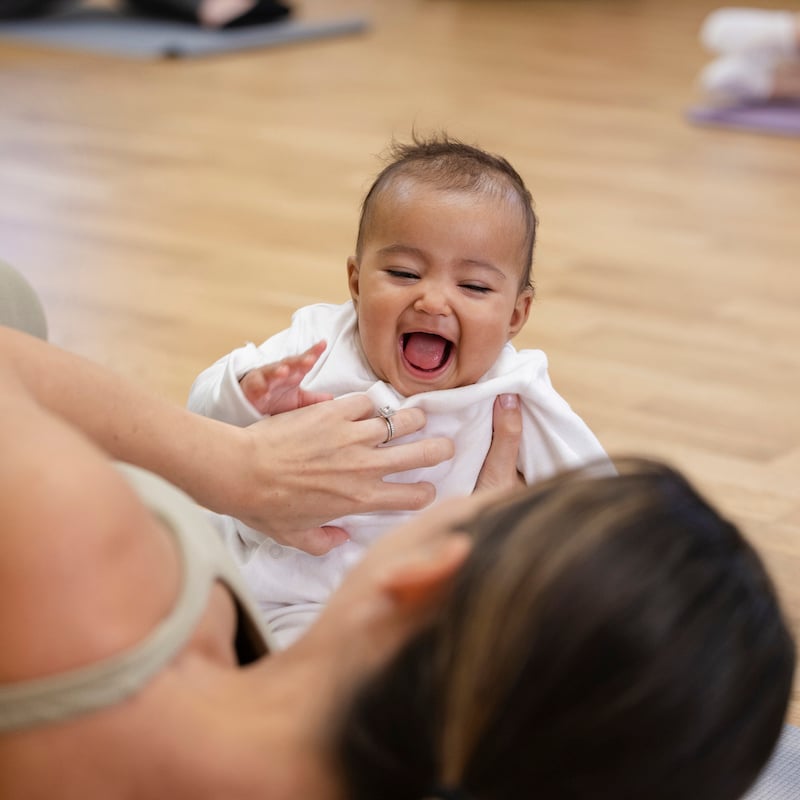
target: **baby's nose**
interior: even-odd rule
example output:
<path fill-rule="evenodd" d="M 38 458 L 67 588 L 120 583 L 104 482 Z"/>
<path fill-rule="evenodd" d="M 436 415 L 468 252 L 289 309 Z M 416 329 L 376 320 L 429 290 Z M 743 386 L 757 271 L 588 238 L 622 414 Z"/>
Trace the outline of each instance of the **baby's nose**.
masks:
<path fill-rule="evenodd" d="M 422 287 L 420 295 L 414 303 L 415 310 L 421 313 L 425 313 L 431 315 L 447 315 L 451 313 L 451 309 L 449 299 L 447 293 L 442 288 L 435 286 Z"/>

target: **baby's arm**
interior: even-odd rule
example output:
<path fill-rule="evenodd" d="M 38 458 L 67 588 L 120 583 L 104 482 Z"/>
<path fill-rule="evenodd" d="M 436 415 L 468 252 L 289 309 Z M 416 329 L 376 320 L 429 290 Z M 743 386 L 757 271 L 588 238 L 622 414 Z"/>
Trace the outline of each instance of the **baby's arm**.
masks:
<path fill-rule="evenodd" d="M 188 408 L 198 414 L 241 427 L 246 427 L 262 419 L 263 415 L 245 395 L 241 381 L 244 376 L 269 364 L 278 365 L 287 354 L 297 353 L 323 337 L 318 335 L 314 338 L 297 334 L 293 329 L 289 328 L 270 338 L 259 346 L 251 343 L 234 350 L 203 371 L 195 380 L 189 393 Z"/>
<path fill-rule="evenodd" d="M 262 415 L 273 415 L 332 399 L 333 395 L 327 393 L 311 392 L 301 389 L 300 384 L 307 373 L 311 370 L 326 347 L 326 343 L 322 340 L 301 354 L 284 358 L 277 362 L 258 367 L 244 374 L 239 382 L 244 395 L 253 407 Z"/>

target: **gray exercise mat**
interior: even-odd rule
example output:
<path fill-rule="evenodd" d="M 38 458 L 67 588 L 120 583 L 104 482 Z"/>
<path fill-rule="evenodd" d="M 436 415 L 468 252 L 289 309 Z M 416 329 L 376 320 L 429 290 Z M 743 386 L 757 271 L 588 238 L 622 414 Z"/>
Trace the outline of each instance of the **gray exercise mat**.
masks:
<path fill-rule="evenodd" d="M 800 796 L 800 728 L 787 725 L 770 762 L 767 766 L 753 789 L 745 796 L 744 800 L 798 800 Z"/>
<path fill-rule="evenodd" d="M 61 12 L 40 18 L 0 22 L 0 40 L 18 40 L 63 48 L 136 58 L 193 57 L 267 47 L 312 39 L 358 33 L 367 28 L 365 17 L 357 16 L 314 22 L 288 19 L 233 29 L 209 30 L 191 23 L 98 9 L 68 9 Z"/>

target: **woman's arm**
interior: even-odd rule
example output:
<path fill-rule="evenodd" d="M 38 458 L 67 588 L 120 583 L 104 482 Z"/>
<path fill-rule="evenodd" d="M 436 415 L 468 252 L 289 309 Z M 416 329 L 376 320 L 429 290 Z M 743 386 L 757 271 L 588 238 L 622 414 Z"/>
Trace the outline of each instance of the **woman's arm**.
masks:
<path fill-rule="evenodd" d="M 356 512 L 422 508 L 434 500 L 434 487 L 428 483 L 402 484 L 385 482 L 382 478 L 391 473 L 436 464 L 452 456 L 453 444 L 447 439 L 432 439 L 386 448 L 376 447 L 387 435 L 384 420 L 376 418 L 369 398 L 354 396 L 293 411 L 241 429 L 197 415 L 92 362 L 16 331 L 0 327 L 0 392 L 4 381 L 17 384 L 34 402 L 81 431 L 114 458 L 144 467 L 165 477 L 212 510 L 232 515 L 287 544 L 323 552 L 342 540 L 343 533 L 318 527 L 328 520 Z M 397 437 L 422 429 L 426 419 L 419 409 L 408 409 L 393 416 Z"/>

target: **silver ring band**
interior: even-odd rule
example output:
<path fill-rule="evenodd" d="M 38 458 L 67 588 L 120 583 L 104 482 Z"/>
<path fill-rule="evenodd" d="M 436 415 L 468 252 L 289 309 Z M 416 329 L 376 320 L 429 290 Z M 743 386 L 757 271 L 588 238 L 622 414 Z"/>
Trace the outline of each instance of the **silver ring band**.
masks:
<path fill-rule="evenodd" d="M 392 440 L 395 434 L 395 429 L 391 417 L 395 412 L 389 405 L 383 407 L 378 410 L 378 415 L 385 421 L 387 428 L 387 435 L 382 443 L 385 444 Z"/>
<path fill-rule="evenodd" d="M 385 444 L 392 440 L 395 432 L 393 423 L 390 416 L 383 416 L 383 419 L 387 426 L 387 435 L 383 442 Z"/>

